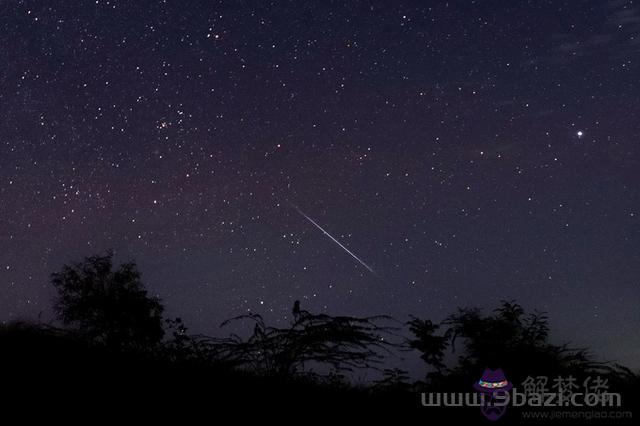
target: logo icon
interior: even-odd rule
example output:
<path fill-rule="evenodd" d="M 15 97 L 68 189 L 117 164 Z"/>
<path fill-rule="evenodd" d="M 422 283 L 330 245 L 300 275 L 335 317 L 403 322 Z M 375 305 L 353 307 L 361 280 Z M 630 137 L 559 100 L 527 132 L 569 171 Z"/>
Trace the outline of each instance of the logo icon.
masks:
<path fill-rule="evenodd" d="M 491 421 L 495 421 L 502 417 L 506 411 L 506 407 L 509 401 L 508 391 L 512 389 L 512 384 L 506 378 L 504 373 L 500 368 L 493 370 L 486 368 L 483 373 L 481 378 L 473 385 L 476 390 L 482 394 L 482 400 L 481 411 L 484 416 Z"/>

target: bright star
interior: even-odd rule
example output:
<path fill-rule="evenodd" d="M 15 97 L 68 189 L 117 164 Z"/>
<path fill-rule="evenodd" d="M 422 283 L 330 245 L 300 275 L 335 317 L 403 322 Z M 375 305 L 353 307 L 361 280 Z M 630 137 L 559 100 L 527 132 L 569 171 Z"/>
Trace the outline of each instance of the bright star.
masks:
<path fill-rule="evenodd" d="M 579 130 L 576 134 L 577 134 L 578 138 L 580 138 L 584 135 L 583 131 Z"/>

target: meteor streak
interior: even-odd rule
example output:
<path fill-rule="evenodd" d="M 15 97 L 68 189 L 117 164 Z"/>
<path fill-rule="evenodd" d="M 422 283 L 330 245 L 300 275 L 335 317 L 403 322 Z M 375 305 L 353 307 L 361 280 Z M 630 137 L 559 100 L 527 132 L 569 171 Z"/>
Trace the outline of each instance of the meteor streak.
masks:
<path fill-rule="evenodd" d="M 370 272 L 377 276 L 376 272 L 372 268 L 359 258 L 346 247 L 335 238 L 331 235 L 317 223 L 296 206 L 290 203 L 289 203 L 297 212 L 310 222 L 324 234 L 328 237 L 352 257 L 356 260 Z"/>

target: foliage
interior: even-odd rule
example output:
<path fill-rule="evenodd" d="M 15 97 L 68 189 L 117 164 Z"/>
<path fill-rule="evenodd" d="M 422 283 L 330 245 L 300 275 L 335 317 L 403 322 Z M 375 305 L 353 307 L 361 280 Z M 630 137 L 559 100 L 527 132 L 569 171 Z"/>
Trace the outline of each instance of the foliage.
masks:
<path fill-rule="evenodd" d="M 94 256 L 86 258 L 81 262 L 63 266 L 61 271 L 52 274 L 52 282 L 58 294 L 55 304 L 55 309 L 59 319 L 65 324 L 75 326 L 81 333 L 92 341 L 115 349 L 130 348 L 151 348 L 160 343 L 164 334 L 162 323 L 163 306 L 158 299 L 149 297 L 141 281 L 139 271 L 134 263 L 124 263 L 115 271 L 113 265 L 113 252 L 108 252 L 103 256 Z"/>
<path fill-rule="evenodd" d="M 595 373 L 603 375 L 620 389 L 633 395 L 640 382 L 638 373 L 619 365 L 594 362 L 589 351 L 549 343 L 549 319 L 541 312 L 527 313 L 519 304 L 505 301 L 489 315 L 476 308 L 462 308 L 439 323 L 416 317 L 407 322 L 411 336 L 403 348 L 418 351 L 423 361 L 432 368 L 425 382 L 410 383 L 407 373 L 399 369 L 380 369 L 381 362 L 401 346 L 390 341 L 398 329 L 386 325 L 391 318 L 385 316 L 361 317 L 314 314 L 300 308 L 300 302 L 295 302 L 289 327 L 268 326 L 261 316 L 251 313 L 225 321 L 223 325 L 244 320 L 252 322 L 252 331 L 245 339 L 236 333 L 222 339 L 190 334 L 181 318 L 162 320 L 163 307 L 159 300 L 148 296 L 135 263 L 126 263 L 114 269 L 112 252 L 103 256 L 94 256 L 64 267 L 51 278 L 58 293 L 55 309 L 62 323 L 73 326 L 71 331 L 41 325 L 32 329 L 23 325 L 0 328 L 0 338 L 15 349 L 7 359 L 13 362 L 30 359 L 14 348 L 25 347 L 25 353 L 33 354 L 33 364 L 42 364 L 40 347 L 56 348 L 56 365 L 77 366 L 84 360 L 87 367 L 94 364 L 87 356 L 93 356 L 103 367 L 113 352 L 104 348 L 119 350 L 122 363 L 115 358 L 112 371 L 120 373 L 148 365 L 170 366 L 176 377 L 194 377 L 204 370 L 217 380 L 226 380 L 229 385 L 238 379 L 246 383 L 257 383 L 261 380 L 279 386 L 317 387 L 318 393 L 355 390 L 346 373 L 359 369 L 372 368 L 382 372 L 382 377 L 371 385 L 366 394 L 374 397 L 397 398 L 397 402 L 407 401 L 406 395 L 423 386 L 463 389 L 486 368 L 502 368 L 512 382 L 517 382 L 528 376 L 582 376 Z M 155 371 L 149 366 L 149 377 L 154 377 Z M 163 340 L 165 329 L 170 339 Z"/>
<path fill-rule="evenodd" d="M 385 335 L 391 333 L 394 328 L 376 324 L 387 317 L 372 317 L 362 318 L 347 316 L 331 316 L 324 314 L 313 314 L 300 308 L 299 302 L 295 301 L 293 312 L 293 320 L 289 328 L 279 328 L 266 325 L 262 317 L 256 314 L 250 314 L 237 317 L 225 322 L 247 319 L 254 323 L 253 333 L 245 340 L 235 334 L 226 339 L 215 342 L 219 353 L 239 365 L 247 366 L 256 371 L 276 375 L 290 375 L 303 371 L 306 366 L 327 366 L 336 372 L 371 367 L 382 359 L 381 352 L 393 345 L 386 340 Z"/>
<path fill-rule="evenodd" d="M 445 367 L 443 361 L 447 344 L 447 336 L 440 336 L 435 334 L 440 329 L 440 325 L 434 323 L 430 320 L 424 320 L 414 317 L 408 323 L 410 332 L 416 337 L 412 340 L 409 340 L 409 347 L 418 350 L 421 354 L 421 358 L 428 364 L 434 367 L 439 371 Z"/>
<path fill-rule="evenodd" d="M 409 346 L 421 351 L 421 358 L 436 371 L 427 377 L 444 379 L 448 376 L 473 377 L 487 367 L 494 368 L 500 367 L 516 376 L 538 373 L 550 376 L 562 373 L 572 373 L 581 374 L 603 367 L 592 360 L 587 350 L 569 348 L 568 344 L 554 345 L 549 342 L 549 325 L 547 316 L 543 313 L 535 312 L 527 314 L 518 303 L 503 301 L 500 307 L 493 311 L 492 315 L 483 315 L 481 310 L 474 308 L 462 308 L 439 324 L 416 318 L 409 322 L 410 330 L 413 334 L 413 338 L 409 340 Z M 458 354 L 457 363 L 446 367 L 444 361 L 448 347 L 454 353 Z"/>

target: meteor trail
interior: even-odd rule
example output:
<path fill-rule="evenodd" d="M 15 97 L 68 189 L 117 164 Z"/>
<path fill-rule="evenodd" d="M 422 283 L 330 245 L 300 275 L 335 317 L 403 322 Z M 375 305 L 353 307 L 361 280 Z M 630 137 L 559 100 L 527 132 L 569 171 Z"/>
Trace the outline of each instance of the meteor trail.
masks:
<path fill-rule="evenodd" d="M 376 272 L 369 266 L 335 238 L 331 235 L 312 219 L 307 215 L 303 211 L 293 204 L 289 203 L 296 211 L 310 222 L 327 236 L 340 247 L 356 260 L 369 271 L 373 274 L 377 276 Z"/>

